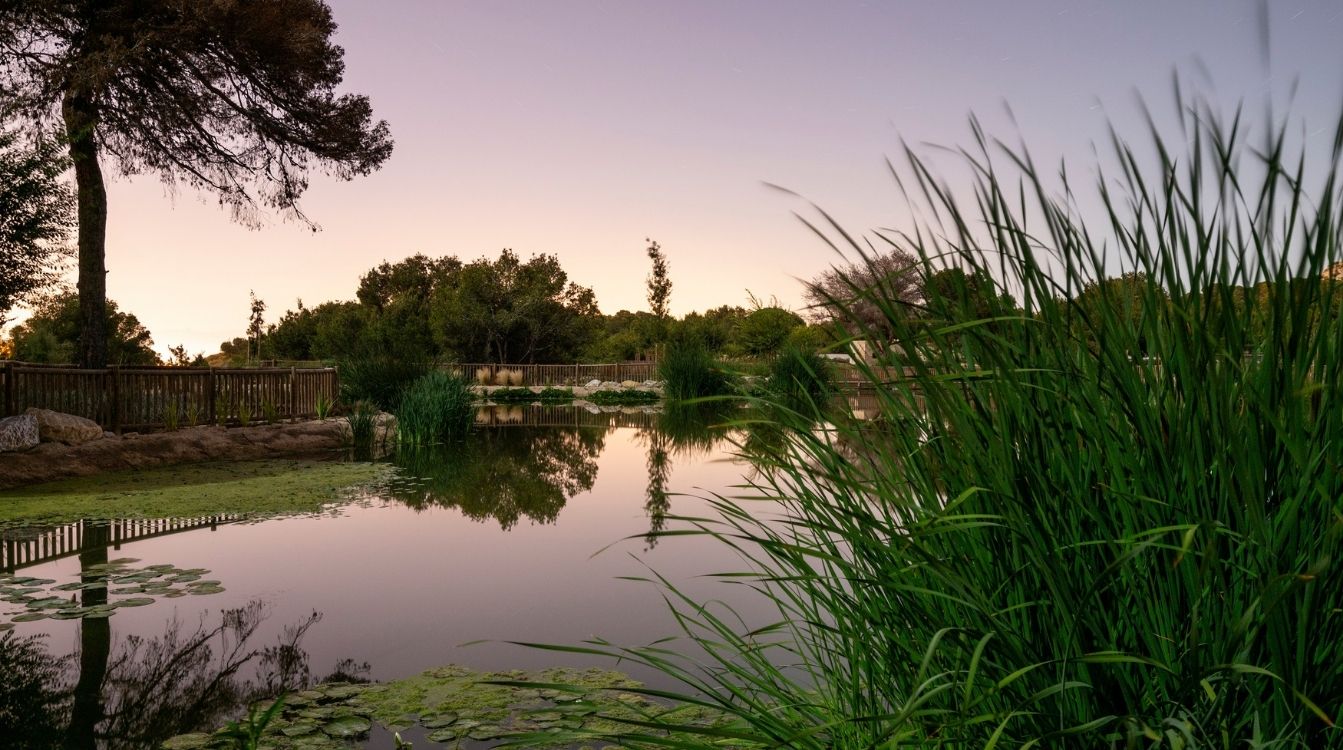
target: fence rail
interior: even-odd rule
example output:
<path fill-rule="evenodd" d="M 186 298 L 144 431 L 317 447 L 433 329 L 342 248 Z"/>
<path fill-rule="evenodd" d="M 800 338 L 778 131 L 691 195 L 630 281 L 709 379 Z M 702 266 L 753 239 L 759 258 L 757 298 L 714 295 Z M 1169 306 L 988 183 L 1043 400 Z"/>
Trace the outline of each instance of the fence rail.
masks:
<path fill-rule="evenodd" d="M 310 369 L 288 368 L 230 369 L 179 367 L 111 367 L 103 369 L 87 369 L 6 361 L 0 363 L 0 391 L 3 395 L 0 416 L 18 415 L 32 406 L 90 418 L 109 430 L 159 428 L 173 421 L 180 425 L 203 424 L 227 424 L 261 420 L 269 415 L 281 418 L 303 418 L 315 416 L 318 399 L 334 402 L 338 393 L 338 377 L 333 368 Z"/>
<path fill-rule="evenodd" d="M 460 363 L 447 365 L 443 368 L 472 382 L 478 382 L 482 376 L 491 384 L 505 384 L 496 382 L 499 371 L 516 371 L 522 373 L 522 386 L 580 386 L 592 380 L 620 382 L 626 380 L 641 382 L 656 379 L 657 363 L 652 361 L 632 361 L 627 362 L 604 364 L 508 364 L 486 363 Z"/>

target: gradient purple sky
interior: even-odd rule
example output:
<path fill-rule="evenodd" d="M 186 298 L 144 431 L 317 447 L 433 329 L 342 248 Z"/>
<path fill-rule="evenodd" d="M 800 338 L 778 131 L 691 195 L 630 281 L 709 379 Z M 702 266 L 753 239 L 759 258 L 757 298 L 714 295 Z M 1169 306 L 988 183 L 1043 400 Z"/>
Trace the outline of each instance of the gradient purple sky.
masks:
<path fill-rule="evenodd" d="M 790 215 L 807 204 L 763 186 L 764 181 L 789 187 L 827 209 L 853 231 L 902 224 L 900 200 L 882 160 L 905 140 L 965 144 L 967 114 L 978 112 L 994 132 L 1015 135 L 1001 104 L 1010 102 L 1021 133 L 1040 159 L 1089 161 L 1090 141 L 1103 139 L 1106 117 L 1133 124 L 1135 89 L 1170 116 L 1170 75 L 1176 67 L 1197 82 L 1200 59 L 1212 76 L 1202 90 L 1229 104 L 1243 98 L 1258 107 L 1267 92 L 1283 95 L 1300 78 L 1294 111 L 1313 127 L 1332 126 L 1343 97 L 1343 2 L 1271 0 L 1272 58 L 1267 70 L 1260 55 L 1256 4 L 1249 0 L 1014 0 L 871 2 L 772 0 L 543 0 L 498 2 L 441 0 L 330 0 L 346 53 L 348 89 L 370 95 L 377 116 L 389 120 L 397 146 L 390 162 L 375 175 L 346 183 L 317 176 L 302 206 L 323 228 L 318 234 L 274 216 L 256 232 L 232 223 L 211 198 L 186 191 L 171 197 L 153 177 L 116 181 L 109 187 L 108 294 L 146 323 L 161 351 L 178 342 L 208 354 L 246 327 L 249 288 L 270 304 L 270 322 L 295 303 L 352 298 L 360 274 L 384 259 L 396 260 L 416 252 L 474 258 L 510 247 L 522 254 L 555 253 L 575 281 L 593 287 L 603 310 L 644 309 L 645 236 L 659 240 L 670 259 L 673 313 L 747 301 L 747 292 L 797 306 L 801 285 L 836 258 Z"/>

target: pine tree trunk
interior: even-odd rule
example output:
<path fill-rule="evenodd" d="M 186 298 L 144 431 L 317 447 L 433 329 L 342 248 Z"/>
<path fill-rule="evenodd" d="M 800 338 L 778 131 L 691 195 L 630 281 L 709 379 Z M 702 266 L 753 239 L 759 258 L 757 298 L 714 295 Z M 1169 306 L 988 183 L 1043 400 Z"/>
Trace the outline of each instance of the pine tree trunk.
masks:
<path fill-rule="evenodd" d="M 98 118 L 96 105 L 89 97 L 77 92 L 68 92 L 63 101 L 63 113 L 76 182 L 78 227 L 78 283 L 80 330 L 78 353 L 79 366 L 89 368 L 101 368 L 107 366 L 108 348 L 105 248 L 107 212 L 107 196 L 99 160 L 95 132 Z"/>

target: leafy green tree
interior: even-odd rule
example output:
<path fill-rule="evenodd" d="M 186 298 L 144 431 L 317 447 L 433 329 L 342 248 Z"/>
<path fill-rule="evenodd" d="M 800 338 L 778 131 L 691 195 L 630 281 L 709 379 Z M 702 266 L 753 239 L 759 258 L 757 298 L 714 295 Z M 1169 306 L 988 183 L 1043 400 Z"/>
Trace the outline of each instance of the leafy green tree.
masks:
<path fill-rule="evenodd" d="M 778 353 L 794 329 L 805 324 L 799 316 L 785 309 L 776 306 L 760 307 L 746 316 L 736 325 L 732 342 L 744 353 L 753 356 L 764 356 Z"/>
<path fill-rule="evenodd" d="M 669 313 L 669 305 L 672 283 L 669 277 L 667 260 L 658 242 L 647 238 L 648 246 L 646 252 L 651 264 L 650 273 L 646 280 L 648 301 L 650 306 L 650 311 L 655 319 L 656 325 L 654 340 L 660 342 L 665 338 Z"/>
<path fill-rule="evenodd" d="M 924 296 L 921 263 L 912 255 L 896 248 L 886 253 L 875 254 L 847 266 L 833 267 L 806 284 L 804 294 L 814 322 L 831 324 L 845 330 L 849 336 L 864 339 L 890 340 L 896 329 L 892 319 L 904 319 L 917 313 Z"/>
<path fill-rule="evenodd" d="M 52 141 L 42 141 L 32 146 L 24 146 L 17 131 L 0 129 L 0 325 L 11 308 L 55 281 L 64 255 L 64 244 L 74 226 L 73 192 L 59 179 L 69 164 Z"/>
<path fill-rule="evenodd" d="M 438 357 L 439 352 L 430 323 L 432 299 L 438 290 L 455 284 L 463 265 L 457 257 L 449 256 L 433 259 L 420 253 L 393 264 L 385 261 L 361 277 L 357 298 L 361 305 L 371 309 L 374 314 L 374 328 L 379 347 L 395 356 L 428 362 Z"/>
<path fill-rule="evenodd" d="M 742 307 L 725 305 L 702 312 L 689 312 L 673 327 L 670 337 L 674 343 L 698 342 L 714 354 L 725 353 L 732 341 L 735 327 L 749 312 Z"/>
<path fill-rule="evenodd" d="M 186 2 L 182 0 L 0 0 L 0 96 L 14 101 L 24 117 L 35 124 L 58 119 L 63 126 L 75 172 L 78 218 L 80 364 L 100 367 L 108 358 L 105 251 L 107 207 L 102 162 L 109 154 L 123 174 L 154 173 L 168 181 L 214 192 L 237 220 L 254 221 L 258 209 L 269 207 L 307 221 L 297 202 L 308 186 L 308 170 L 315 165 L 344 180 L 374 171 L 391 155 L 392 143 L 386 122 L 375 122 L 366 96 L 335 94 L 343 76 L 343 50 L 331 41 L 337 27 L 324 0 L 253 0 L 249 2 Z"/>
<path fill-rule="evenodd" d="M 972 275 L 959 268 L 951 268 L 938 271 L 930 275 L 924 285 L 924 295 L 929 316 L 938 319 L 959 322 L 985 319 L 1003 315 L 1015 309 L 1015 302 L 1011 296 L 1001 289 L 983 269 L 978 269 Z"/>
<path fill-rule="evenodd" d="M 33 316 L 22 324 L 15 326 L 11 334 L 15 359 L 39 363 L 71 363 L 79 350 L 79 338 L 82 332 L 78 297 L 72 292 L 68 291 L 41 299 L 36 305 Z M 108 350 L 109 363 L 121 365 L 153 365 L 159 362 L 150 333 L 133 314 L 120 312 L 114 301 L 108 300 L 105 326 L 109 333 Z"/>
<path fill-rule="evenodd" d="M 523 262 L 510 250 L 504 250 L 496 261 L 483 258 L 462 267 L 455 283 L 438 290 L 432 302 L 431 323 L 441 350 L 462 359 L 482 358 L 493 362 L 572 362 L 596 336 L 601 317 L 592 290 L 570 282 L 555 256 L 542 254 Z"/>

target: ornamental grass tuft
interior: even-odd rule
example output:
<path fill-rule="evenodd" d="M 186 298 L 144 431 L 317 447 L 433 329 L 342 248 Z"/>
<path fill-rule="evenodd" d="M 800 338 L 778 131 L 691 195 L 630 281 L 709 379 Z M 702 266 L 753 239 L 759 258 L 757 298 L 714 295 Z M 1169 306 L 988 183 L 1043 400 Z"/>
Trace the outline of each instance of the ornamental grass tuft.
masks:
<path fill-rule="evenodd" d="M 720 710 L 732 720 L 710 728 L 677 722 L 675 711 L 609 739 L 631 742 L 649 726 L 694 734 L 676 747 L 886 748 L 1091 747 L 1343 747 L 1343 576 L 1343 280 L 1333 277 L 1343 244 L 1342 119 L 1328 144 L 1293 145 L 1287 124 L 1272 125 L 1251 144 L 1240 116 L 1224 122 L 1205 104 L 1183 100 L 1179 135 L 1146 134 L 1141 149 L 1116 136 L 1090 185 L 1072 184 L 1069 170 L 1043 175 L 1026 151 L 990 138 L 975 124 L 973 144 L 960 151 L 974 178 L 965 203 L 908 148 L 895 172 L 919 224 L 877 240 L 920 258 L 925 276 L 952 265 L 991 279 L 1017 306 L 988 315 L 962 294 L 915 305 L 855 285 L 842 305 L 879 308 L 886 340 L 851 314 L 854 337 L 881 341 L 900 368 L 858 366 L 884 418 L 868 422 L 840 413 L 823 425 L 783 424 L 784 438 L 752 454 L 760 470 L 740 497 L 712 497 L 715 517 L 672 521 L 666 534 L 707 534 L 742 551 L 750 570 L 722 571 L 768 598 L 776 621 L 743 626 L 722 603 L 703 604 L 657 578 L 694 650 L 670 645 L 623 649 L 600 641 L 584 648 L 653 667 L 681 682 L 680 700 Z M 822 213 L 812 228 L 836 249 L 871 261 L 873 251 Z"/>

